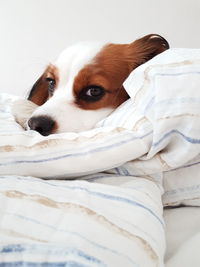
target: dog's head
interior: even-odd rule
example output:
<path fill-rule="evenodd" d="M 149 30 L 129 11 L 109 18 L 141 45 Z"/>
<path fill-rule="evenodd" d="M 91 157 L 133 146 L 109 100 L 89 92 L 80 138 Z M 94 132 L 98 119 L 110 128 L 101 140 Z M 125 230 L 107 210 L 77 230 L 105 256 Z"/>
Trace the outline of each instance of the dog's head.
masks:
<path fill-rule="evenodd" d="M 168 42 L 162 37 L 155 34 L 150 34 L 129 44 L 109 44 L 103 45 L 95 43 L 81 43 L 68 48 L 62 52 L 56 61 L 48 66 L 43 74 L 35 83 L 29 95 L 28 99 L 39 106 L 33 113 L 28 122 L 28 126 L 32 129 L 37 131 L 43 135 L 48 135 L 52 133 L 57 133 L 70 131 L 77 132 L 87 130 L 93 128 L 97 122 L 107 116 L 117 107 L 129 98 L 123 87 L 123 83 L 133 69 L 169 48 Z"/>

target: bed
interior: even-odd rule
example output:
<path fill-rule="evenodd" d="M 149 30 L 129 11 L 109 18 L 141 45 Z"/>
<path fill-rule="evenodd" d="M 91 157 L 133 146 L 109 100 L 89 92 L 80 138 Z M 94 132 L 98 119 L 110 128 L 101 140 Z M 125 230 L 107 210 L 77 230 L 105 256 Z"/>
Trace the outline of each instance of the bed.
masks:
<path fill-rule="evenodd" d="M 0 253 L 0 266 L 68 266 L 72 267 L 97 266 L 149 266 L 194 266 L 200 266 L 200 258 L 198 254 L 200 223 L 200 166 L 200 142 L 199 138 L 200 118 L 200 93 L 198 89 L 200 84 L 200 49 L 170 49 L 137 68 L 128 78 L 123 85 L 131 98 L 98 124 L 96 128 L 88 132 L 55 134 L 45 137 L 34 131 L 26 131 L 16 122 L 12 113 L 12 106 L 18 97 L 0 93 Z"/>

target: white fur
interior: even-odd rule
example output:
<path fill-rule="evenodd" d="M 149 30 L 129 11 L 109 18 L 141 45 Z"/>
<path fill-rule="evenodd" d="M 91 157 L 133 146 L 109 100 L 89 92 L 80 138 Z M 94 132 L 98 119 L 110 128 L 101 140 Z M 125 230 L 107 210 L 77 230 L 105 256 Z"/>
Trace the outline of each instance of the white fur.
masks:
<path fill-rule="evenodd" d="M 24 99 L 20 99 L 13 102 L 12 107 L 12 113 L 15 118 L 15 119 L 22 127 L 26 129 L 27 127 L 27 122 L 28 120 L 36 109 L 37 109 L 38 106 L 32 102 Z"/>
<path fill-rule="evenodd" d="M 87 110 L 81 109 L 74 104 L 74 97 L 72 92 L 73 88 L 73 83 L 75 78 L 78 73 L 86 64 L 90 63 L 95 56 L 101 49 L 103 45 L 98 43 L 89 43 L 84 42 L 70 47 L 63 51 L 54 64 L 57 68 L 59 72 L 59 83 L 57 88 L 53 96 L 45 103 L 41 106 L 34 112 L 32 116 L 36 116 L 45 115 L 51 116 L 56 122 L 58 126 L 57 132 L 68 132 L 70 131 L 77 132 L 91 129 L 102 119 L 112 112 L 113 108 L 104 108 L 97 110 Z"/>

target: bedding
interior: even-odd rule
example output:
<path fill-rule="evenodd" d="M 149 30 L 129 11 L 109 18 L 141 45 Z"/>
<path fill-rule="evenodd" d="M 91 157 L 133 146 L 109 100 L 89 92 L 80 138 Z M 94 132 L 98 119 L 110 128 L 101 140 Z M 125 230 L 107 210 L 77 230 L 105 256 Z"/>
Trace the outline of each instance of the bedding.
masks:
<path fill-rule="evenodd" d="M 200 245 L 200 207 L 177 207 L 179 208 L 167 209 L 164 212 L 164 217 L 166 228 L 166 238 L 167 250 L 165 256 L 165 266 L 168 267 L 176 267 L 174 266 L 186 267 L 190 266 L 195 267 L 199 267 L 200 265 L 199 249 Z"/>
<path fill-rule="evenodd" d="M 134 70 L 123 85 L 130 96 L 129 100 L 122 105 L 107 118 L 97 124 L 96 128 L 88 132 L 56 134 L 45 137 L 34 131 L 25 131 L 15 122 L 11 109 L 13 102 L 19 98 L 0 93 L 0 195 L 1 199 L 0 224 L 0 266 L 143 266 L 163 266 L 165 247 L 165 228 L 162 213 L 163 207 L 182 205 L 199 206 L 200 202 L 200 141 L 199 136 L 200 114 L 200 49 L 170 49 Z"/>

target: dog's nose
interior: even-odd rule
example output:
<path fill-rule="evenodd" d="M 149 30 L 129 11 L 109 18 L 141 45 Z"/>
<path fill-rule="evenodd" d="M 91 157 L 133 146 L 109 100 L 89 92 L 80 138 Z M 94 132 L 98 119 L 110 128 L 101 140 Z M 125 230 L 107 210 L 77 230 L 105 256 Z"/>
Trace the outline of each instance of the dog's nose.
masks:
<path fill-rule="evenodd" d="M 33 117 L 29 119 L 28 124 L 29 128 L 36 131 L 40 133 L 41 135 L 46 136 L 52 133 L 52 131 L 55 126 L 55 122 L 51 117 L 45 116 L 36 116 L 38 117 Z"/>

